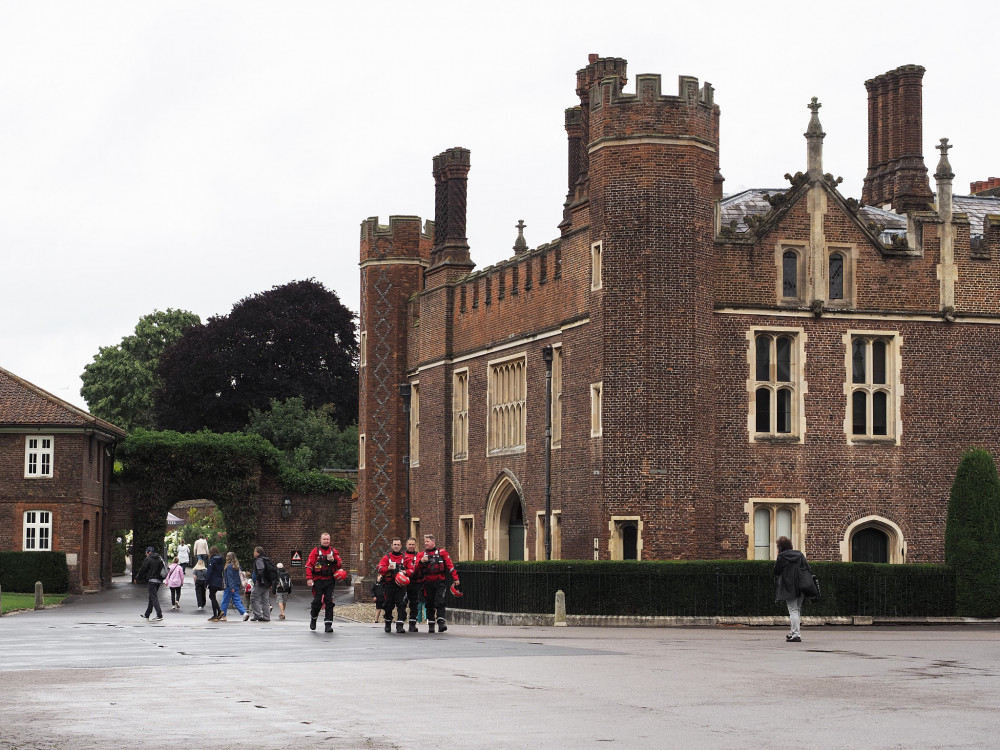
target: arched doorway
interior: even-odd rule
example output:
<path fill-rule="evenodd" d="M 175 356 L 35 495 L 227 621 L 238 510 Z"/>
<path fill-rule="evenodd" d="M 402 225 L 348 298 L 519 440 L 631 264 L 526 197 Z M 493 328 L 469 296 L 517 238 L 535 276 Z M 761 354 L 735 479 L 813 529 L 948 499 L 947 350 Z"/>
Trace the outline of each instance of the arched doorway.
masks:
<path fill-rule="evenodd" d="M 496 482 L 488 498 L 486 513 L 486 559 L 501 560 L 527 560 L 526 547 L 526 529 L 524 509 L 521 492 L 516 480 L 505 471 Z"/>
<path fill-rule="evenodd" d="M 866 527 L 855 533 L 851 540 L 851 560 L 855 562 L 889 563 L 889 539 L 886 533 L 875 527 Z"/>

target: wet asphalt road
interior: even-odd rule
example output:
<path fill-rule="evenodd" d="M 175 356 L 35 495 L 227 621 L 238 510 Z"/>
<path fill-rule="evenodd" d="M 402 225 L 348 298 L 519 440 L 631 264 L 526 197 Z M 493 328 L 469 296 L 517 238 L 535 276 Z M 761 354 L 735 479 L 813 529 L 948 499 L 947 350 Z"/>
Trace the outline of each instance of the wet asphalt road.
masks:
<path fill-rule="evenodd" d="M 122 583 L 54 609 L 0 618 L 0 750 L 130 747 L 323 748 L 724 748 L 992 748 L 1000 746 L 1000 626 L 804 629 L 802 644 L 786 644 L 780 629 L 635 629 L 454 626 L 445 634 L 384 634 L 381 625 L 336 620 L 334 634 L 309 631 L 306 593 L 293 594 L 287 621 L 210 623 L 193 608 L 193 591 L 187 586 L 181 612 L 165 607 L 163 624 L 144 623 L 145 588 Z"/>

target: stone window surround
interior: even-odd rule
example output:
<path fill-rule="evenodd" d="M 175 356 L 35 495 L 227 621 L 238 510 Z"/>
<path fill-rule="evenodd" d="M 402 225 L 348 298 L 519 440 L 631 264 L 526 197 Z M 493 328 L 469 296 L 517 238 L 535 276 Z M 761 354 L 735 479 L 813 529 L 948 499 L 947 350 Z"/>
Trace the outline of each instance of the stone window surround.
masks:
<path fill-rule="evenodd" d="M 901 405 L 904 389 L 901 379 L 901 360 L 900 351 L 903 345 L 903 339 L 897 330 L 849 329 L 842 336 L 845 366 L 844 377 L 845 410 L 844 431 L 848 445 L 859 444 L 886 443 L 899 445 L 901 441 L 902 429 Z M 873 339 L 879 338 L 887 341 L 886 385 L 879 390 L 889 390 L 887 424 L 888 435 L 882 436 L 853 434 L 853 392 L 861 388 L 870 392 L 877 389 L 871 384 L 854 384 L 852 378 L 852 346 L 854 339 L 859 337 Z"/>
<path fill-rule="evenodd" d="M 745 334 L 748 342 L 747 361 L 750 376 L 746 382 L 748 402 L 747 429 L 750 443 L 759 442 L 789 442 L 800 443 L 804 442 L 807 428 L 807 422 L 805 410 L 805 396 L 808 391 L 808 382 L 805 378 L 806 364 L 806 346 L 808 335 L 802 326 L 751 326 Z M 785 335 L 791 336 L 793 340 L 793 357 L 791 390 L 793 390 L 792 419 L 792 433 L 756 433 L 756 392 L 759 384 L 766 381 L 756 381 L 756 335 L 762 334 Z"/>
<path fill-rule="evenodd" d="M 591 243 L 591 283 L 590 287 L 591 291 L 597 291 L 603 289 L 602 254 L 603 245 L 602 241 Z"/>
<path fill-rule="evenodd" d="M 367 364 L 367 330 L 362 330 L 359 335 L 359 368 L 364 368 Z"/>
<path fill-rule="evenodd" d="M 552 560 L 561 559 L 561 510 L 555 510 L 551 510 L 552 526 Z M 545 511 L 537 511 L 536 516 L 536 560 L 545 560 Z"/>
<path fill-rule="evenodd" d="M 552 432 L 551 449 L 561 449 L 562 427 L 562 400 L 563 396 L 562 377 L 563 363 L 564 361 L 562 343 L 552 344 L 553 351 L 552 374 Z"/>
<path fill-rule="evenodd" d="M 493 456 L 524 453 L 526 449 L 527 401 L 527 353 L 523 351 L 517 354 L 487 361 L 487 435 L 486 456 Z M 520 393 L 521 398 L 515 401 L 499 401 L 494 403 L 497 374 L 499 370 L 507 365 L 519 361 L 521 362 Z M 499 429 L 493 416 L 494 408 L 503 406 L 515 406 L 514 426 L 519 432 L 519 441 L 511 445 L 494 447 L 500 436 L 497 430 Z"/>
<path fill-rule="evenodd" d="M 54 437 L 50 435 L 27 435 L 25 441 L 24 478 L 29 479 L 51 479 L 54 475 Z M 31 466 L 35 466 L 35 472 L 30 472 Z M 47 466 L 47 473 L 42 471 Z M 32 446 L 33 440 L 37 444 Z M 47 440 L 47 446 L 44 445 Z"/>
<path fill-rule="evenodd" d="M 53 513 L 48 510 L 35 509 L 24 511 L 22 518 L 22 551 L 50 551 L 54 549 L 53 538 Z M 35 531 L 33 538 L 35 542 L 34 546 L 28 547 L 29 530 Z M 44 536 L 45 545 L 43 547 L 43 530 L 48 532 Z"/>
<path fill-rule="evenodd" d="M 608 544 L 609 560 L 623 560 L 622 529 L 626 523 L 634 522 L 637 528 L 636 551 L 636 559 L 641 561 L 643 545 L 642 540 L 643 522 L 640 515 L 612 515 L 608 525 L 610 534 Z"/>
<path fill-rule="evenodd" d="M 411 386 L 411 393 L 409 417 L 409 446 L 410 468 L 419 467 L 420 410 L 419 380 L 409 382 Z"/>
<path fill-rule="evenodd" d="M 592 438 L 597 437 L 601 437 L 603 433 L 603 381 L 590 384 L 591 406 L 591 429 L 590 434 Z"/>
<path fill-rule="evenodd" d="M 828 244 L 826 250 L 826 262 L 822 271 L 822 278 L 817 286 L 821 289 L 825 307 L 834 309 L 841 308 L 853 308 L 857 306 L 856 297 L 856 274 L 858 247 L 854 244 Z M 844 257 L 843 274 L 843 299 L 829 300 L 829 264 L 831 256 L 836 253 L 840 253 Z"/>
<path fill-rule="evenodd" d="M 469 368 L 462 368 L 453 372 L 452 407 L 452 461 L 468 461 L 469 447 Z"/>
<path fill-rule="evenodd" d="M 851 562 L 851 552 L 852 538 L 854 534 L 867 528 L 875 528 L 884 533 L 888 536 L 889 557 L 889 564 L 901 564 L 906 562 L 907 544 L 901 528 L 895 523 L 884 517 L 876 515 L 868 515 L 853 522 L 846 528 L 842 539 L 839 544 L 840 548 L 841 560 L 845 562 Z"/>
<path fill-rule="evenodd" d="M 366 433 L 359 433 L 359 456 L 358 469 L 363 471 L 366 467 Z"/>
<path fill-rule="evenodd" d="M 474 560 L 475 544 L 475 517 L 471 514 L 459 516 L 459 541 L 458 560 Z"/>
<path fill-rule="evenodd" d="M 774 255 L 776 271 L 775 291 L 777 304 L 784 306 L 803 307 L 808 304 L 807 275 L 808 243 L 802 242 L 779 241 L 776 245 Z M 785 297 L 783 288 L 784 274 L 784 253 L 790 250 L 797 255 L 796 272 L 796 297 Z"/>
<path fill-rule="evenodd" d="M 807 526 L 805 518 L 809 511 L 809 507 L 803 498 L 781 498 L 751 497 L 744 506 L 744 510 L 747 520 L 744 528 L 747 539 L 747 560 L 755 560 L 755 511 L 762 507 L 767 507 L 770 511 L 770 533 L 771 559 L 776 558 L 776 541 L 775 528 L 777 511 L 786 507 L 792 511 L 792 541 L 793 547 L 806 555 L 806 536 Z"/>

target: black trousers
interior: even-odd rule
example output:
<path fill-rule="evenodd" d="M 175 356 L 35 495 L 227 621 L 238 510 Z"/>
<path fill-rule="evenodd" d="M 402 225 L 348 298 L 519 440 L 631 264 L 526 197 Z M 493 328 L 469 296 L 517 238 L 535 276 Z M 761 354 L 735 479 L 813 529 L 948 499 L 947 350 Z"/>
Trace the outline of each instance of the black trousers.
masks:
<path fill-rule="evenodd" d="M 171 599 L 171 604 L 179 603 L 180 599 L 181 591 L 181 587 L 170 587 Z"/>
<path fill-rule="evenodd" d="M 407 588 L 399 586 L 394 583 L 384 584 L 383 614 L 386 622 L 391 622 L 393 619 L 393 609 L 396 609 L 396 620 L 401 622 L 406 619 L 406 610 Z"/>
<path fill-rule="evenodd" d="M 449 586 L 449 581 L 445 580 L 441 581 L 427 582 L 422 585 L 427 618 L 429 622 L 433 622 L 437 619 L 446 619 L 445 596 Z"/>
<path fill-rule="evenodd" d="M 148 581 L 147 585 L 148 597 L 148 604 L 144 615 L 148 618 L 152 611 L 155 610 L 158 617 L 162 617 L 162 612 L 160 604 L 158 600 L 158 593 L 161 583 L 159 582 Z"/>
<path fill-rule="evenodd" d="M 422 594 L 422 588 L 419 584 L 407 586 L 407 597 L 409 613 L 409 621 L 416 622 L 418 618 L 419 604 L 420 598 Z"/>
<path fill-rule="evenodd" d="M 221 588 L 209 587 L 209 598 L 211 602 L 213 611 L 213 617 L 219 617 L 222 615 L 222 609 L 216 597 Z"/>
<path fill-rule="evenodd" d="M 332 622 L 334 605 L 334 589 L 336 581 L 332 579 L 326 580 L 314 580 L 313 585 L 313 599 L 310 610 L 311 618 L 317 618 L 321 608 L 325 605 L 325 622 Z"/>
<path fill-rule="evenodd" d="M 195 591 L 197 606 L 202 609 L 206 603 L 206 584 L 203 582 L 195 581 Z"/>

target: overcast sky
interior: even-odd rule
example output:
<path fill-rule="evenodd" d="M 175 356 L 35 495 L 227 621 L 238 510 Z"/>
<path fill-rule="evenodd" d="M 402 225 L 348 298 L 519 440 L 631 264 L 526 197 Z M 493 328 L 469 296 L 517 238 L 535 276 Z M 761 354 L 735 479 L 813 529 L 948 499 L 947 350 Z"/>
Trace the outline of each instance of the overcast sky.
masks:
<path fill-rule="evenodd" d="M 1000 69 L 995 61 L 999 2 L 763 3 L 729 2 L 376 2 L 31 2 L 0 0 L 0 365 L 81 407 L 79 375 L 101 346 L 114 345 L 153 309 L 183 308 L 203 317 L 227 313 L 240 298 L 295 279 L 317 278 L 358 311 L 358 224 L 368 216 L 414 215 L 433 219 L 432 156 L 451 146 L 471 148 L 468 235 L 479 268 L 511 255 L 517 219 L 524 219 L 530 247 L 556 238 L 567 183 L 563 109 L 575 104 L 575 73 L 592 53 L 628 59 L 630 91 L 637 73 L 660 73 L 664 93 L 676 94 L 678 74 L 712 82 L 721 111 L 721 166 L 727 194 L 749 187 L 781 187 L 784 173 L 804 170 L 808 99 L 819 96 L 825 138 L 825 170 L 844 177 L 843 194 L 859 197 L 867 164 L 866 79 L 906 63 L 925 65 L 923 155 L 933 173 L 939 137 L 951 138 L 956 194 L 966 194 L 971 181 L 1000 175 Z"/>

